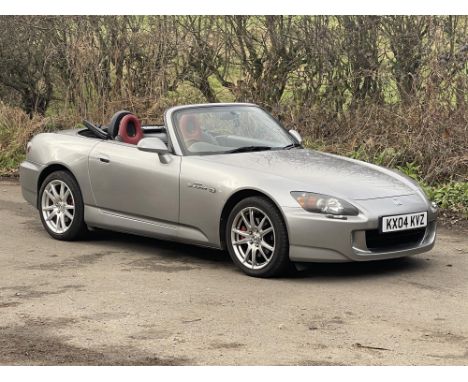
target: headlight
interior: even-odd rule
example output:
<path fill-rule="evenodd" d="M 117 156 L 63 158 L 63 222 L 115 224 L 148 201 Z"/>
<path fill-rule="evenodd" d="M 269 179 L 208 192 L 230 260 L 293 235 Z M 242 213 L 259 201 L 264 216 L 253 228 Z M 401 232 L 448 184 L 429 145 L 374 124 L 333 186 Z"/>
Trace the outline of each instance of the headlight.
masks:
<path fill-rule="evenodd" d="M 296 200 L 301 207 L 307 211 L 321 213 L 337 215 L 358 215 L 359 212 L 356 207 L 345 201 L 335 197 L 320 194 L 305 192 L 291 192 L 292 197 Z"/>

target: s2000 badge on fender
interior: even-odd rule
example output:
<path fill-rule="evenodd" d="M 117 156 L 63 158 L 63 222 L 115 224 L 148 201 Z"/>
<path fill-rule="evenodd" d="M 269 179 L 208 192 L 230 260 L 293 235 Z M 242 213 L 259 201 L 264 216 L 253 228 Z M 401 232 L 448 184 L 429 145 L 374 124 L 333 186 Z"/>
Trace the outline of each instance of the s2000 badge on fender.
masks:
<path fill-rule="evenodd" d="M 189 183 L 186 185 L 190 188 L 200 189 L 201 190 L 208 191 L 211 193 L 216 193 L 216 189 L 214 187 L 210 187 L 200 183 Z"/>

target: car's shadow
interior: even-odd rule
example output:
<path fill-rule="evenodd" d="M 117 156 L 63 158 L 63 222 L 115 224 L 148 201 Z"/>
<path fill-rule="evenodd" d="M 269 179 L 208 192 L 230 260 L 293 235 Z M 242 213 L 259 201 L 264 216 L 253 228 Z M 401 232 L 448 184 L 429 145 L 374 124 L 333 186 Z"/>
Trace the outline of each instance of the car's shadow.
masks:
<path fill-rule="evenodd" d="M 231 260 L 227 252 L 214 249 L 175 242 L 134 235 L 104 230 L 100 229 L 89 233 L 87 241 L 94 244 L 125 251 L 130 252 L 135 250 L 142 254 L 158 256 L 167 261 L 186 263 L 189 262 L 200 265 L 204 264 L 207 265 L 211 264 L 213 265 L 221 263 L 230 264 Z"/>
<path fill-rule="evenodd" d="M 88 242 L 130 253 L 134 251 L 152 256 L 157 256 L 164 261 L 182 264 L 192 264 L 202 267 L 206 266 L 228 268 L 241 273 L 234 265 L 227 251 L 221 251 L 213 249 L 180 243 L 102 230 L 97 230 L 89 236 Z M 302 263 L 293 268 L 282 278 L 299 280 L 311 278 L 329 280 L 336 278 L 340 279 L 347 278 L 370 278 L 394 274 L 406 274 L 420 271 L 431 266 L 430 260 L 424 254 L 419 256 L 367 262 L 331 263 Z"/>
<path fill-rule="evenodd" d="M 401 258 L 375 261 L 365 262 L 333 263 L 303 263 L 298 265 L 299 271 L 292 273 L 289 277 L 295 279 L 303 279 L 312 278 L 317 279 L 350 278 L 371 278 L 394 274 L 406 274 L 420 271 L 431 266 L 430 261 L 424 257 L 405 257 Z"/>

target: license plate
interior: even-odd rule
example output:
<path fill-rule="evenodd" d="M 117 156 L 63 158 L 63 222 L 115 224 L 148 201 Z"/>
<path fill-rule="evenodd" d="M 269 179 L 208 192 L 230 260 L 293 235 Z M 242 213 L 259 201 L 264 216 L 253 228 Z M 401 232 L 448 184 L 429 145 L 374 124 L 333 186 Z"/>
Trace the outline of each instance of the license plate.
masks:
<path fill-rule="evenodd" d="M 381 228 L 381 233 L 400 231 L 413 229 L 425 227 L 427 226 L 427 212 L 422 212 L 418 213 L 415 213 L 399 215 L 389 216 L 382 217 Z"/>

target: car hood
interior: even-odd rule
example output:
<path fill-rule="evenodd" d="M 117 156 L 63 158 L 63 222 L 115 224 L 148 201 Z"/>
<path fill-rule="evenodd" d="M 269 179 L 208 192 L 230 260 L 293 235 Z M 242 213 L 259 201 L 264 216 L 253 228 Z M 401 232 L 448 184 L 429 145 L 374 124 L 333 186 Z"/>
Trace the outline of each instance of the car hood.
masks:
<path fill-rule="evenodd" d="M 307 191 L 330 194 L 336 196 L 345 196 L 351 199 L 360 200 L 407 195 L 415 193 L 417 189 L 411 182 L 394 172 L 384 168 L 360 161 L 331 154 L 305 149 L 293 149 L 289 150 L 278 150 L 243 153 L 212 155 L 200 157 L 204 160 L 234 167 L 276 176 L 292 181 L 295 185 L 302 185 L 304 189 L 296 191 Z"/>

